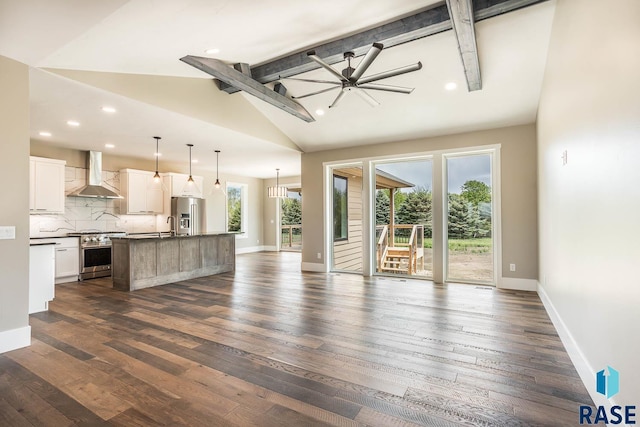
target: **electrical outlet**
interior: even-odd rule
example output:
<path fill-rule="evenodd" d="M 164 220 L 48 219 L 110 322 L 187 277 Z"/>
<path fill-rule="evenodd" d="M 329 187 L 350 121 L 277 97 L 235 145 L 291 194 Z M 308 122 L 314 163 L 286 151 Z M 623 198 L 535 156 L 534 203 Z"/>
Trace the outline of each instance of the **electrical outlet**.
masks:
<path fill-rule="evenodd" d="M 14 226 L 0 226 L 0 239 L 6 239 L 11 240 L 15 239 L 15 233 L 16 227 Z"/>
<path fill-rule="evenodd" d="M 516 270 L 516 264 L 512 263 L 510 265 L 510 270 L 511 272 L 515 272 Z"/>
<path fill-rule="evenodd" d="M 317 259 L 321 259 L 321 254 L 319 251 L 317 254 Z"/>

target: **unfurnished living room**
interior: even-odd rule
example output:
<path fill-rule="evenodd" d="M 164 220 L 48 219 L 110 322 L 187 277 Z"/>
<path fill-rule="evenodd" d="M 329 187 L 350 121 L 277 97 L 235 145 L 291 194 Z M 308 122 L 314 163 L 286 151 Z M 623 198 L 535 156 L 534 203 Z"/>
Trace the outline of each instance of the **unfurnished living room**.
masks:
<path fill-rule="evenodd" d="M 518 426 L 635 425 L 640 401 L 640 288 L 638 284 L 640 188 L 640 2 L 633 0 L 330 0 L 315 3 L 286 1 L 0 0 L 0 179 L 4 181 L 0 219 L 0 425 L 5 426 L 432 426 Z"/>

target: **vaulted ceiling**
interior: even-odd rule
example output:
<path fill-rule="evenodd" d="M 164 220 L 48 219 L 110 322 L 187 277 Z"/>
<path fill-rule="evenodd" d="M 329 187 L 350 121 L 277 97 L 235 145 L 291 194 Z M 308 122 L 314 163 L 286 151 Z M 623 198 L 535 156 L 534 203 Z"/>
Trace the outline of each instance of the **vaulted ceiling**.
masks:
<path fill-rule="evenodd" d="M 346 96 L 337 108 L 327 109 L 337 94 L 333 91 L 297 101 L 316 119 L 309 124 L 245 92 L 229 94 L 218 89 L 211 76 L 178 60 L 186 55 L 207 56 L 232 64 L 245 63 L 254 68 L 342 39 L 355 40 L 353 36 L 443 4 L 432 0 L 328 0 L 321 2 L 293 2 L 289 0 L 190 0 L 171 2 L 147 0 L 103 0 L 97 3 L 80 0 L 0 0 L 0 54 L 31 65 L 31 138 L 68 148 L 104 150 L 105 143 L 114 144 L 113 153 L 149 159 L 155 150 L 154 135 L 161 135 L 163 158 L 187 162 L 185 143 L 193 143 L 199 169 L 215 168 L 215 149 L 221 149 L 221 172 L 266 178 L 279 166 L 283 176 L 300 174 L 300 152 L 416 138 L 534 122 L 543 78 L 555 1 L 544 1 L 474 23 L 483 89 L 469 92 L 455 33 L 449 30 L 384 49 L 366 73 L 370 74 L 421 61 L 422 70 L 389 79 L 383 83 L 416 88 L 410 95 L 381 92 L 373 94 L 381 104 L 373 108 L 358 97 Z M 288 96 L 298 96 L 326 86 L 291 80 L 283 80 Z M 300 78 L 330 79 L 326 70 L 316 69 L 295 75 Z M 100 110 L 105 104 L 117 108 L 117 112 L 109 115 Z M 445 83 L 457 82 L 457 90 L 444 90 Z M 65 123 L 72 118 L 82 125 L 72 129 Z M 489 0 L 475 0 L 475 8 L 485 7 Z M 527 4 L 525 0 L 509 0 L 510 5 Z M 39 131 L 50 131 L 52 137 L 40 137 Z M 344 69 L 344 63 L 335 63 L 337 69 Z M 214 47 L 218 53 L 204 53 Z"/>

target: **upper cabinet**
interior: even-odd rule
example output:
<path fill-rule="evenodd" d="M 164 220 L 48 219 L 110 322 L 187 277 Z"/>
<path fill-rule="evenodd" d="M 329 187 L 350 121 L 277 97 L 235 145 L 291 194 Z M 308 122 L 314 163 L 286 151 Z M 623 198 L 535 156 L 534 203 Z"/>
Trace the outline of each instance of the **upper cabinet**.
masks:
<path fill-rule="evenodd" d="M 170 197 L 188 197 L 203 198 L 203 188 L 204 178 L 201 176 L 193 176 L 194 181 L 193 185 L 188 183 L 188 175 L 176 173 L 166 173 L 162 175 L 165 177 L 165 185 L 169 191 Z"/>
<path fill-rule="evenodd" d="M 121 201 L 121 214 L 163 214 L 163 185 L 162 180 L 156 183 L 153 178 L 154 172 L 127 169 L 120 170 L 120 179 L 121 193 L 124 198 Z"/>
<path fill-rule="evenodd" d="M 30 156 L 30 213 L 64 213 L 65 201 L 65 169 L 66 161 Z"/>

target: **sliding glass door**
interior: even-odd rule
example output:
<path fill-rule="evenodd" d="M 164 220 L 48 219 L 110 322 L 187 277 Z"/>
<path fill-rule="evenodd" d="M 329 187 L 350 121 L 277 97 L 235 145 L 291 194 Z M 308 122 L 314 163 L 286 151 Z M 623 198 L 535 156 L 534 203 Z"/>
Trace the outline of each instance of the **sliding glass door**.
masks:
<path fill-rule="evenodd" d="M 494 283 L 494 254 L 492 202 L 494 197 L 492 187 L 492 153 L 456 155 L 444 155 L 445 163 L 447 196 L 446 211 L 446 237 L 447 241 L 445 281 L 453 281 L 477 283 Z"/>
<path fill-rule="evenodd" d="M 429 279 L 433 278 L 432 233 L 432 159 L 417 159 L 408 161 L 375 163 L 375 210 L 376 232 L 375 236 L 376 256 L 376 272 L 383 274 L 403 274 Z"/>

